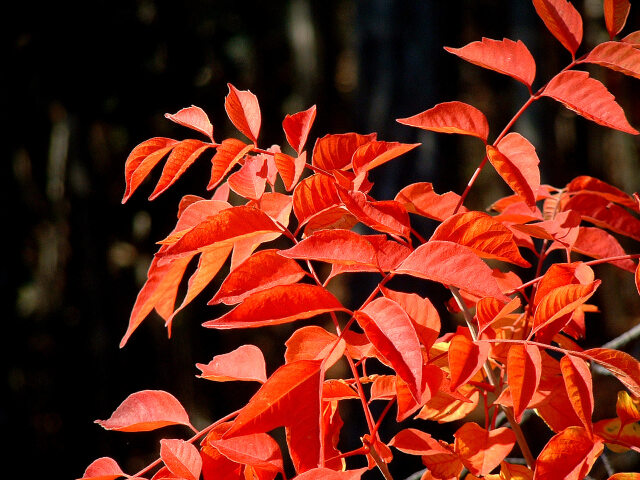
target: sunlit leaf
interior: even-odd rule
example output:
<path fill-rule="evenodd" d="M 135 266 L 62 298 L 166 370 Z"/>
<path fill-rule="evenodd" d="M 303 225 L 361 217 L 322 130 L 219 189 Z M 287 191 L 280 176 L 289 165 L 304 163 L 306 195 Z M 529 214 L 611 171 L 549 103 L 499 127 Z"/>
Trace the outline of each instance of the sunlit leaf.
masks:
<path fill-rule="evenodd" d="M 534 7 L 539 16 L 543 21 L 547 28 L 558 41 L 574 56 L 582 41 L 583 31 L 582 19 L 579 13 L 569 1 L 565 0 L 533 0 Z"/>
<path fill-rule="evenodd" d="M 583 360 L 571 355 L 564 355 L 560 362 L 560 366 L 566 389 L 570 400 L 574 410 L 582 422 L 587 432 L 592 436 L 593 430 L 591 418 L 593 413 L 594 405 L 592 379 L 588 364 Z"/>
<path fill-rule="evenodd" d="M 245 163 L 240 169 L 229 176 L 227 182 L 232 191 L 247 199 L 258 200 L 264 193 L 267 180 L 267 175 L 268 171 L 267 166 L 266 159 L 257 156 L 253 157 L 246 157 Z"/>
<path fill-rule="evenodd" d="M 465 384 L 482 368 L 488 357 L 490 349 L 490 344 L 483 342 L 477 343 L 472 341 L 464 335 L 456 334 L 451 340 L 448 353 L 451 382 L 450 389 L 455 390 L 460 386 Z"/>
<path fill-rule="evenodd" d="M 261 125 L 261 114 L 258 101 L 255 95 L 248 90 L 244 91 L 239 90 L 229 83 L 228 86 L 229 92 L 225 99 L 225 109 L 229 118 L 236 128 L 251 140 L 255 145 L 257 142 L 257 138 L 259 134 Z"/>
<path fill-rule="evenodd" d="M 322 467 L 318 467 L 307 471 L 295 477 L 294 480 L 360 480 L 363 473 L 367 470 L 366 467 L 355 470 L 337 471 Z"/>
<path fill-rule="evenodd" d="M 308 134 L 314 122 L 316 114 L 316 106 L 314 105 L 308 109 L 291 115 L 286 115 L 282 123 L 283 128 L 288 142 L 299 155 L 302 151 L 307 140 Z"/>
<path fill-rule="evenodd" d="M 640 421 L 640 399 L 631 397 L 626 391 L 620 391 L 618 393 L 616 405 L 616 412 L 618 417 L 623 425 Z"/>
<path fill-rule="evenodd" d="M 290 192 L 295 187 L 303 172 L 307 157 L 306 152 L 302 152 L 296 159 L 283 153 L 276 153 L 274 156 L 275 165 L 284 183 L 285 189 Z"/>
<path fill-rule="evenodd" d="M 553 437 L 543 449 L 536 460 L 536 464 L 534 480 L 555 480 L 561 478 L 567 480 L 582 480 L 589 472 L 595 461 L 603 451 L 603 442 L 596 437 L 592 439 L 583 427 L 569 427 Z"/>
<path fill-rule="evenodd" d="M 437 220 L 442 221 L 452 215 L 460 200 L 460 196 L 453 192 L 449 192 L 442 194 L 438 194 L 434 192 L 432 184 L 427 182 L 421 182 L 409 185 L 401 190 L 396 196 L 395 200 L 401 203 L 409 213 L 413 213 Z M 458 212 L 464 212 L 468 210 L 462 205 Z"/>
<path fill-rule="evenodd" d="M 283 472 L 283 460 L 278 444 L 272 437 L 265 433 L 254 433 L 246 435 L 236 436 L 228 438 L 209 438 L 207 444 L 213 447 L 230 460 L 240 464 L 253 467 L 254 469 L 275 474 L 279 472 Z"/>
<path fill-rule="evenodd" d="M 485 475 L 489 473 L 502 462 L 512 449 L 516 442 L 516 438 L 513 432 L 509 428 L 503 427 L 494 429 L 489 431 L 482 428 L 477 424 L 472 422 L 468 422 L 458 429 L 454 435 L 455 439 L 454 450 L 471 473 L 475 475 Z"/>
<path fill-rule="evenodd" d="M 211 175 L 210 180 L 207 186 L 207 190 L 211 190 L 219 184 L 230 170 L 248 154 L 255 147 L 252 145 L 248 145 L 234 138 L 223 140 L 223 142 L 217 148 L 216 153 L 211 160 L 212 164 Z"/>
<path fill-rule="evenodd" d="M 572 251 L 597 259 L 622 256 L 626 255 L 626 253 L 616 238 L 600 228 L 592 227 L 580 227 L 576 241 L 572 247 Z M 625 270 L 632 272 L 636 270 L 636 265 L 633 260 L 628 259 L 624 260 L 614 260 L 609 263 Z"/>
<path fill-rule="evenodd" d="M 477 302 L 476 307 L 476 318 L 479 328 L 478 332 L 481 333 L 494 322 L 497 321 L 510 314 L 518 308 L 519 308 L 521 303 L 518 297 L 514 298 L 510 302 L 506 304 L 493 297 L 484 297 Z"/>
<path fill-rule="evenodd" d="M 509 349 L 507 361 L 507 372 L 514 411 L 514 415 L 517 422 L 520 422 L 522 414 L 529 404 L 539 385 L 542 371 L 540 350 L 537 346 L 524 343 L 512 345 Z"/>
<path fill-rule="evenodd" d="M 640 212 L 640 206 L 635 198 L 614 186 L 594 177 L 586 176 L 578 176 L 572 180 L 566 185 L 565 190 L 572 193 L 592 193 L 603 197 L 610 201 L 634 210 Z"/>
<path fill-rule="evenodd" d="M 184 108 L 174 114 L 166 113 L 164 117 L 178 124 L 197 131 L 205 135 L 213 142 L 213 127 L 206 113 L 201 108 L 192 105 L 191 107 Z"/>
<path fill-rule="evenodd" d="M 598 45 L 584 58 L 584 62 L 597 64 L 636 78 L 640 79 L 640 51 L 629 44 L 622 42 L 612 42 L 603 43 Z"/>
<path fill-rule="evenodd" d="M 347 133 L 343 134 L 333 134 L 327 135 L 317 140 L 313 150 L 312 165 L 321 168 L 326 171 L 351 167 L 351 160 L 354 153 L 360 146 L 376 140 L 376 134 L 372 133 L 367 135 L 362 135 L 354 133 Z"/>
<path fill-rule="evenodd" d="M 217 355 L 207 364 L 196 363 L 196 367 L 201 370 L 201 377 L 210 380 L 222 382 L 236 380 L 265 382 L 267 378 L 266 373 L 266 364 L 261 350 L 257 347 L 253 345 L 243 345 L 232 351 L 226 354 Z"/>
<path fill-rule="evenodd" d="M 316 174 L 306 178 L 295 187 L 293 195 L 293 209 L 300 226 L 309 221 L 313 216 L 330 207 L 336 206 L 342 203 L 337 191 L 335 181 L 332 177 L 321 174 Z"/>
<path fill-rule="evenodd" d="M 408 239 L 410 233 L 410 222 L 408 213 L 400 203 L 395 201 L 369 201 L 364 193 L 356 191 L 347 191 L 339 188 L 339 195 L 342 202 L 349 211 L 361 222 L 369 227 L 378 231 L 401 236 Z"/>
<path fill-rule="evenodd" d="M 357 148 L 352 157 L 352 166 L 354 171 L 358 174 L 364 173 L 385 163 L 411 150 L 420 145 L 419 143 L 413 144 L 407 144 L 396 142 L 387 142 L 374 140 Z"/>
<path fill-rule="evenodd" d="M 125 165 L 125 180 L 126 184 L 125 191 L 121 203 L 125 203 L 139 186 L 157 163 L 180 142 L 172 139 L 160 137 L 155 137 L 139 144 L 132 150 L 127 159 Z"/>
<path fill-rule="evenodd" d="M 604 348 L 595 348 L 584 351 L 583 354 L 587 355 L 590 359 L 601 365 L 615 375 L 629 390 L 635 397 L 640 397 L 640 362 L 627 353 L 616 350 Z"/>
<path fill-rule="evenodd" d="M 289 258 L 308 260 L 317 260 L 330 263 L 347 264 L 360 264 L 377 267 L 377 252 L 373 245 L 363 236 L 349 230 L 335 229 L 333 230 L 323 230 L 315 232 L 291 248 L 279 251 L 279 254 Z"/>
<path fill-rule="evenodd" d="M 441 103 L 432 108 L 421 113 L 408 118 L 396 119 L 399 123 L 431 131 L 446 133 L 451 133 L 475 136 L 486 142 L 489 131 L 489 127 L 488 122 L 484 114 L 476 108 L 468 104 L 457 101 Z"/>
<path fill-rule="evenodd" d="M 189 480 L 199 480 L 202 467 L 202 459 L 198 450 L 193 444 L 179 439 L 163 439 L 159 441 L 161 445 L 160 452 L 161 458 L 171 473 L 182 479 Z"/>
<path fill-rule="evenodd" d="M 344 352 L 345 347 L 345 343 L 343 339 L 338 340 L 338 337 L 319 326 L 307 326 L 297 329 L 285 343 L 286 349 L 284 357 L 286 362 L 290 363 L 300 360 L 325 360 L 324 369 L 328 369 L 340 359 Z"/>
<path fill-rule="evenodd" d="M 115 460 L 109 457 L 101 457 L 92 462 L 86 469 L 81 479 L 77 480 L 115 480 L 115 479 L 126 475 L 121 469 Z"/>
<path fill-rule="evenodd" d="M 565 209 L 570 209 L 580 214 L 586 220 L 596 225 L 640 241 L 640 220 L 625 209 L 611 202 L 600 195 L 591 193 L 580 193 L 571 197 L 563 207 Z"/>

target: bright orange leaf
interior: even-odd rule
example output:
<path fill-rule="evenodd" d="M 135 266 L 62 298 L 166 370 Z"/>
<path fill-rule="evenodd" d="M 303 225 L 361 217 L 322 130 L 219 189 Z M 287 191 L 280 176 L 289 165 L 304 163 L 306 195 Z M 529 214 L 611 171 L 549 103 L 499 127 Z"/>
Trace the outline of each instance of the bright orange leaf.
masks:
<path fill-rule="evenodd" d="M 202 459 L 198 450 L 193 444 L 179 439 L 161 439 L 160 456 L 166 466 L 171 473 L 177 477 L 186 480 L 199 480 L 202 467 Z"/>
<path fill-rule="evenodd" d="M 468 104 L 457 101 L 441 103 L 432 108 L 421 113 L 408 118 L 396 119 L 399 123 L 431 131 L 446 133 L 451 133 L 475 136 L 486 142 L 489 131 L 489 127 L 488 122 L 484 114 L 476 108 Z"/>
<path fill-rule="evenodd" d="M 178 124 L 197 131 L 205 135 L 213 142 L 213 127 L 206 113 L 201 108 L 192 105 L 191 107 L 184 108 L 174 114 L 165 113 L 165 118 L 166 118 Z"/>
<path fill-rule="evenodd" d="M 253 345 L 243 345 L 232 351 L 226 354 L 216 355 L 207 365 L 198 363 L 195 366 L 202 371 L 200 377 L 210 380 L 222 382 L 238 380 L 247 381 L 257 381 L 261 383 L 266 382 L 266 364 L 261 350 L 257 347 Z"/>
<path fill-rule="evenodd" d="M 229 118 L 236 128 L 251 140 L 255 145 L 257 142 L 257 138 L 259 134 L 261 125 L 261 114 L 258 101 L 255 95 L 248 90 L 244 91 L 239 90 L 229 83 L 228 86 L 229 92 L 225 99 L 225 109 Z"/>
<path fill-rule="evenodd" d="M 462 462 L 469 470 L 473 475 L 486 475 L 499 465 L 509 453 L 512 449 L 516 442 L 515 434 L 508 428 L 504 427 L 494 429 L 489 431 L 484 429 L 477 424 L 472 422 L 468 422 L 458 429 L 454 435 L 455 439 L 454 448 L 455 453 L 459 456 Z"/>
<path fill-rule="evenodd" d="M 593 435 L 593 428 L 591 419 L 594 407 L 593 389 L 591 373 L 588 364 L 583 360 L 571 355 L 565 355 L 560 362 L 560 366 L 568 396 L 574 410 L 584 426 L 589 435 Z"/>
<path fill-rule="evenodd" d="M 308 109 L 291 115 L 286 115 L 282 123 L 283 128 L 288 142 L 296 152 L 300 155 L 307 140 L 308 134 L 314 122 L 316 114 L 316 106 L 314 105 Z"/>
<path fill-rule="evenodd" d="M 540 351 L 537 346 L 525 343 L 512 345 L 509 349 L 507 360 L 507 372 L 514 411 L 515 420 L 520 422 L 522 414 L 529 404 L 539 386 L 542 372 L 542 363 Z"/>
<path fill-rule="evenodd" d="M 450 389 L 455 390 L 460 386 L 465 384 L 482 368 L 488 357 L 490 349 L 490 344 L 483 342 L 475 343 L 464 335 L 460 334 L 455 334 L 451 341 L 448 352 L 451 381 Z"/>

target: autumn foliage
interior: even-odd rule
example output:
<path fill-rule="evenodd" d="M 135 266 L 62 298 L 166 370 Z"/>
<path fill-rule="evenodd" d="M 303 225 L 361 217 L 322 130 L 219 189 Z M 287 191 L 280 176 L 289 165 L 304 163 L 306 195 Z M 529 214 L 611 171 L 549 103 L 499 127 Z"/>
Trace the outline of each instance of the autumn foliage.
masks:
<path fill-rule="evenodd" d="M 211 159 L 210 196 L 185 195 L 179 204 L 177 226 L 161 241 L 133 309 L 121 348 L 152 311 L 163 318 L 170 333 L 175 316 L 205 289 L 220 271 L 229 270 L 209 304 L 229 306 L 221 316 L 205 319 L 202 327 L 216 329 L 259 328 L 292 323 L 282 365 L 268 375 L 263 353 L 253 344 L 215 355 L 208 364 L 196 364 L 202 379 L 219 382 L 240 381 L 258 382 L 257 393 L 243 406 L 199 431 L 191 425 L 189 415 L 172 394 L 148 389 L 129 395 L 107 420 L 96 421 L 105 429 L 129 432 L 145 431 L 178 424 L 195 431 L 190 439 L 166 438 L 159 443 L 159 460 L 136 474 L 125 474 L 114 459 L 102 457 L 86 468 L 83 480 L 105 480 L 119 477 L 196 480 L 285 478 L 285 463 L 292 463 L 297 480 L 352 480 L 377 467 L 384 478 L 391 479 L 389 463 L 416 457 L 416 470 L 426 466 L 422 479 L 583 479 L 607 446 L 613 452 L 640 450 L 640 363 L 628 354 L 611 348 L 582 349 L 578 343 L 586 334 L 585 318 L 595 309 L 589 302 L 601 284 L 592 266 L 607 262 L 625 271 L 640 290 L 639 253 L 626 253 L 618 237 L 640 241 L 640 197 L 588 176 L 579 176 L 563 186 L 542 185 L 535 145 L 512 127 L 531 104 L 548 97 L 590 121 L 631 135 L 639 134 L 605 85 L 580 68 L 591 63 L 640 79 L 640 30 L 616 40 L 625 25 L 630 6 L 627 0 L 604 0 L 604 19 L 611 39 L 587 51 L 582 41 L 582 17 L 567 0 L 533 0 L 532 5 L 545 27 L 569 53 L 572 61 L 551 79 L 536 80 L 536 61 L 522 41 L 484 39 L 447 51 L 471 63 L 513 78 L 527 89 L 530 97 L 495 138 L 482 111 L 461 101 L 446 101 L 398 122 L 410 128 L 475 137 L 487 151 L 463 193 L 437 192 L 433 184 L 421 181 L 402 188 L 393 199 L 372 199 L 369 172 L 420 146 L 354 133 L 329 134 L 309 142 L 317 107 L 286 116 L 281 124 L 289 146 L 260 147 L 261 114 L 257 97 L 230 84 L 225 106 L 229 119 L 243 136 L 216 141 L 207 113 L 195 105 L 165 117 L 199 134 L 199 139 L 152 138 L 135 147 L 125 163 L 125 203 L 159 163 L 165 163 L 149 200 L 165 192 L 195 161 Z M 465 200 L 481 169 L 493 167 L 513 193 L 494 202 L 489 213 L 465 209 Z M 451 292 L 447 307 L 461 324 L 453 331 L 444 331 L 437 308 L 429 298 L 393 287 L 393 277 L 412 278 L 415 285 L 436 281 Z M 594 422 L 593 365 L 606 369 L 620 381 L 616 417 Z M 345 306 L 331 284 L 338 276 L 366 272 L 378 283 L 360 306 Z M 367 424 L 358 449 L 343 453 L 339 445 L 345 421 L 339 411 L 343 402 L 357 402 Z M 532 453 L 520 425 L 532 414 L 541 417 L 550 430 L 543 449 Z M 391 438 L 379 430 L 383 418 L 395 414 L 396 420 L 421 419 L 422 429 L 400 426 Z M 459 422 L 452 439 L 433 438 L 428 422 Z M 270 432 L 284 426 L 288 461 Z M 340 379 L 326 372 L 340 361 L 350 374 Z M 479 408 L 487 414 L 483 424 L 464 419 Z M 436 222 L 435 231 L 421 231 L 418 216 Z M 639 474 L 617 473 L 609 479 L 637 479 Z M 386 406 L 377 417 L 371 410 L 372 401 Z M 185 295 L 177 298 L 182 279 L 189 278 Z"/>

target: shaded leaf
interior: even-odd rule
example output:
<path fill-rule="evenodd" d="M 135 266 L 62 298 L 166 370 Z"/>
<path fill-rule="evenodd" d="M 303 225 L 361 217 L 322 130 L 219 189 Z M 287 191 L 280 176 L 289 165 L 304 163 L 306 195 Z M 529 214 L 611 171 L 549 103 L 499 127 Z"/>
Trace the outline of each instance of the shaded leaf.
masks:
<path fill-rule="evenodd" d="M 630 355 L 621 351 L 603 348 L 595 348 L 584 351 L 583 354 L 587 355 L 590 359 L 601 365 L 615 375 L 629 390 L 635 397 L 640 397 L 640 363 Z"/>
<path fill-rule="evenodd" d="M 232 84 L 228 83 L 229 92 L 225 99 L 225 109 L 229 118 L 236 128 L 251 140 L 256 145 L 261 125 L 261 114 L 258 101 L 255 95 L 248 90 L 242 91 L 235 88 Z"/>
<path fill-rule="evenodd" d="M 629 44 L 622 42 L 612 42 L 599 43 L 584 59 L 583 62 L 597 64 L 636 78 L 640 79 L 640 51 Z"/>
<path fill-rule="evenodd" d="M 507 361 L 507 373 L 509 381 L 509 386 L 513 403 L 514 415 L 517 422 L 520 422 L 524 411 L 528 406 L 539 385 L 542 371 L 542 362 L 540 352 L 537 346 L 524 343 L 512 345 L 509 349 Z"/>
<path fill-rule="evenodd" d="M 482 368 L 488 357 L 491 348 L 490 344 L 484 342 L 476 343 L 464 335 L 456 334 L 451 340 L 448 353 L 451 383 L 450 388 L 451 391 L 455 390 L 460 386 L 465 384 Z"/>
<path fill-rule="evenodd" d="M 248 145 L 236 139 L 225 139 L 217 148 L 216 153 L 211 160 L 212 166 L 211 175 L 207 190 L 211 190 L 219 184 L 230 170 L 248 154 L 255 147 L 252 145 Z"/>
<path fill-rule="evenodd" d="M 312 126 L 316 116 L 316 106 L 314 105 L 308 109 L 291 115 L 286 115 L 282 123 L 283 128 L 288 142 L 299 155 L 302 151 L 307 140 L 308 134 Z"/>
<path fill-rule="evenodd" d="M 589 193 L 580 193 L 570 198 L 562 209 L 570 209 L 575 211 L 581 215 L 586 220 L 596 225 L 640 241 L 640 220 L 625 209 L 617 205 L 612 203 L 605 198 L 597 194 Z"/>
<path fill-rule="evenodd" d="M 468 422 L 458 429 L 454 435 L 455 439 L 454 450 L 471 473 L 475 475 L 486 475 L 499 465 L 512 449 L 516 442 L 515 434 L 508 428 L 504 427 L 494 429 L 489 431 L 472 422 Z"/>
<path fill-rule="evenodd" d="M 180 110 L 174 114 L 165 113 L 164 117 L 178 124 L 197 131 L 205 135 L 213 142 L 213 127 L 206 113 L 199 107 L 191 105 L 191 107 L 187 107 Z"/>
<path fill-rule="evenodd" d="M 603 181 L 593 177 L 587 176 L 578 176 L 566 185 L 565 191 L 575 193 L 593 193 L 603 197 L 612 202 L 614 202 L 636 211 L 640 212 L 640 207 L 637 201 L 634 197 L 615 187 Z"/>
<path fill-rule="evenodd" d="M 172 139 L 160 137 L 155 137 L 139 144 L 130 153 L 125 163 L 125 191 L 122 199 L 122 203 L 126 202 L 143 181 L 156 164 L 179 142 Z"/>
<path fill-rule="evenodd" d="M 77 480 L 112 480 L 126 475 L 121 469 L 115 460 L 109 457 L 102 457 L 93 461 L 86 469 L 81 479 Z"/>
<path fill-rule="evenodd" d="M 469 247 L 480 257 L 489 258 L 510 262 L 525 267 L 531 266 L 521 255 L 514 241 L 512 232 L 507 228 L 487 214 L 482 212 L 471 211 L 473 212 L 459 213 L 448 218 L 437 227 L 430 240 L 441 240 L 454 242 Z"/>
<path fill-rule="evenodd" d="M 593 428 L 591 420 L 594 407 L 593 389 L 591 373 L 588 364 L 582 359 L 569 355 L 564 355 L 560 362 L 560 366 L 568 396 L 570 400 L 574 410 L 584 426 L 589 435 L 593 435 Z"/>
<path fill-rule="evenodd" d="M 232 351 L 226 354 L 216 355 L 207 365 L 198 363 L 195 366 L 202 371 L 201 377 L 210 380 L 222 382 L 238 380 L 247 381 L 256 381 L 263 383 L 267 381 L 265 360 L 261 350 L 257 347 L 253 345 L 243 345 Z"/>
<path fill-rule="evenodd" d="M 161 446 L 160 453 L 161 458 L 171 473 L 177 477 L 187 480 L 198 480 L 202 469 L 202 459 L 198 450 L 193 444 L 179 439 L 160 439 Z"/>
<path fill-rule="evenodd" d="M 624 425 L 640 421 L 640 400 L 632 397 L 625 391 L 619 391 L 617 396 L 616 411 L 618 417 L 622 425 Z"/>
<path fill-rule="evenodd" d="M 180 424 L 185 425 L 193 429 L 189 421 L 188 415 L 180 403 L 172 394 L 159 390 L 144 390 L 128 396 L 113 413 L 108 420 L 95 420 L 99 425 L 108 430 L 113 430 L 129 432 L 149 431 L 169 425 Z"/>
<path fill-rule="evenodd" d="M 409 213 L 413 213 L 437 220 L 442 221 L 453 214 L 460 199 L 459 195 L 453 192 L 449 192 L 442 194 L 438 194 L 434 192 L 432 184 L 427 182 L 421 182 L 409 185 L 401 190 L 396 196 L 395 200 L 401 203 Z M 465 212 L 467 209 L 462 205 L 458 212 Z"/>
<path fill-rule="evenodd" d="M 624 28 L 631 6 L 629 0 L 604 0 L 603 4 L 605 21 L 606 27 L 610 37 L 612 39 Z"/>
<path fill-rule="evenodd" d="M 512 77 L 530 87 L 534 80 L 536 69 L 535 60 L 523 42 L 519 40 L 516 42 L 506 38 L 501 41 L 486 38 L 482 38 L 482 41 L 473 42 L 461 48 L 455 48 L 445 47 L 445 50 L 458 56 L 463 59 L 481 67 L 489 69 Z"/>
<path fill-rule="evenodd" d="M 532 0 L 536 11 L 554 37 L 575 57 L 575 54 L 582 41 L 583 31 L 582 19 L 579 13 L 569 1 L 565 0 Z"/>
<path fill-rule="evenodd" d="M 603 442 L 596 437 L 591 438 L 583 427 L 569 427 L 553 437 L 542 450 L 536 461 L 534 480 L 555 480 L 561 478 L 568 480 L 581 480 L 587 475 L 595 461 L 603 450 Z"/>
<path fill-rule="evenodd" d="M 633 32 L 622 39 L 623 42 L 632 44 L 632 45 L 636 46 L 640 46 L 640 30 L 638 31 Z"/>
<path fill-rule="evenodd" d="M 475 136 L 486 142 L 489 131 L 489 127 L 488 122 L 484 114 L 476 108 L 468 104 L 457 101 L 441 103 L 432 108 L 414 116 L 406 118 L 396 119 L 399 123 L 431 131 L 446 133 L 452 133 Z"/>
<path fill-rule="evenodd" d="M 219 318 L 202 323 L 204 327 L 220 329 L 243 328 L 249 328 L 280 324 L 308 318 L 327 312 L 345 310 L 337 299 L 323 287 L 305 284 L 295 284 L 291 285 L 279 285 L 252 294 L 234 309 Z"/>
<path fill-rule="evenodd" d="M 550 97 L 564 104 L 567 108 L 588 119 L 601 125 L 635 135 L 640 133 L 629 124 L 622 109 L 613 96 L 601 82 L 589 76 L 588 72 L 570 70 L 559 73 L 551 80 L 544 90 L 541 95 Z"/>
<path fill-rule="evenodd" d="M 616 238 L 600 228 L 590 227 L 580 227 L 576 241 L 572 247 L 572 251 L 598 259 L 621 256 L 625 255 L 626 253 Z M 626 259 L 628 260 L 614 260 L 609 263 L 625 270 L 632 272 L 637 269 L 634 260 Z"/>
<path fill-rule="evenodd" d="M 370 142 L 376 140 L 376 134 L 372 133 L 367 135 L 362 135 L 354 133 L 347 133 L 343 134 L 329 134 L 317 140 L 313 150 L 312 165 L 321 168 L 326 171 L 351 167 L 351 160 L 354 153 L 360 146 Z"/>

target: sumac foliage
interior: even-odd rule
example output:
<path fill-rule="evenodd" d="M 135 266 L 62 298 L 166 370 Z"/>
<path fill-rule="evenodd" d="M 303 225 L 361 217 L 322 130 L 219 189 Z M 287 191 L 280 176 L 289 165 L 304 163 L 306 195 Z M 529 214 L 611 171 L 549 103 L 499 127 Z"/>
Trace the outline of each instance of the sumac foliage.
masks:
<path fill-rule="evenodd" d="M 532 103 L 551 99 L 590 121 L 631 135 L 639 134 L 605 85 L 582 69 L 588 63 L 640 79 L 640 31 L 615 40 L 625 25 L 630 5 L 627 0 L 604 0 L 604 16 L 610 40 L 589 49 L 583 42 L 582 15 L 568 0 L 533 0 L 532 6 L 546 28 L 570 54 L 572 62 L 550 79 L 536 79 L 536 61 L 522 41 L 484 39 L 447 51 L 478 66 L 513 78 L 530 96 L 498 135 L 491 138 L 488 120 L 477 107 L 458 101 L 444 102 L 397 122 L 431 132 L 466 135 L 484 144 L 485 154 L 463 193 L 439 192 L 431 183 L 417 182 L 403 188 L 394 199 L 373 199 L 369 174 L 420 145 L 381 140 L 375 134 L 333 133 L 309 142 L 317 107 L 286 116 L 281 126 L 288 145 L 260 147 L 261 113 L 257 96 L 231 85 L 224 103 L 229 119 L 242 135 L 217 142 L 207 114 L 194 105 L 166 117 L 199 135 L 197 139 L 152 138 L 135 147 L 125 163 L 125 203 L 159 163 L 165 164 L 149 199 L 162 195 L 196 160 L 212 162 L 207 197 L 186 195 L 179 204 L 177 225 L 163 240 L 150 266 L 147 281 L 137 297 L 121 347 L 153 310 L 164 319 L 169 330 L 176 316 L 227 266 L 228 272 L 209 304 L 224 305 L 221 316 L 203 319 L 203 327 L 215 329 L 265 328 L 287 324 L 291 332 L 281 364 L 269 375 L 261 349 L 251 344 L 217 354 L 206 364 L 197 364 L 202 381 L 257 381 L 255 395 L 234 412 L 197 431 L 179 401 L 168 392 L 147 390 L 130 395 L 101 426 L 126 432 L 143 431 L 179 424 L 196 431 L 192 438 L 161 440 L 158 460 L 136 474 L 125 474 L 114 459 L 102 456 L 87 468 L 82 479 L 140 478 L 197 480 L 285 478 L 290 463 L 296 479 L 356 479 L 377 467 L 384 478 L 392 478 L 389 465 L 396 457 L 417 456 L 425 468 L 423 479 L 583 479 L 607 446 L 612 451 L 640 450 L 640 362 L 624 352 L 607 348 L 581 349 L 577 342 L 585 336 L 591 298 L 601 285 L 592 266 L 607 262 L 621 269 L 640 288 L 639 254 L 626 252 L 622 247 L 640 240 L 640 199 L 596 178 L 581 176 L 560 187 L 542 184 L 535 145 L 512 127 Z M 492 167 L 513 193 L 494 202 L 490 213 L 469 210 L 463 205 L 479 171 Z M 432 300 L 393 285 L 399 275 L 416 285 L 433 281 L 451 292 L 447 306 L 461 323 L 454 331 L 445 331 Z M 619 379 L 617 417 L 594 422 L 594 364 Z M 378 281 L 362 305 L 344 305 L 335 291 L 335 277 L 366 272 Z M 353 401 L 367 422 L 356 451 L 341 452 L 340 439 L 347 431 L 340 405 Z M 544 447 L 533 453 L 521 426 L 532 414 L 542 418 L 550 430 Z M 460 422 L 452 438 L 435 438 L 429 431 L 431 422 Z M 379 429 L 383 418 L 395 412 L 397 423 L 416 418 L 411 427 L 399 425 L 391 439 Z M 286 454 L 272 436 L 273 429 L 285 427 Z M 418 216 L 437 221 L 435 231 L 420 231 Z M 473 410 L 485 410 L 484 424 L 467 419 Z M 337 362 L 343 363 L 343 379 L 326 373 Z M 188 279 L 186 293 L 178 299 L 180 281 Z M 618 472 L 613 478 L 637 478 L 637 474 Z M 372 401 L 385 406 L 371 410 Z"/>

